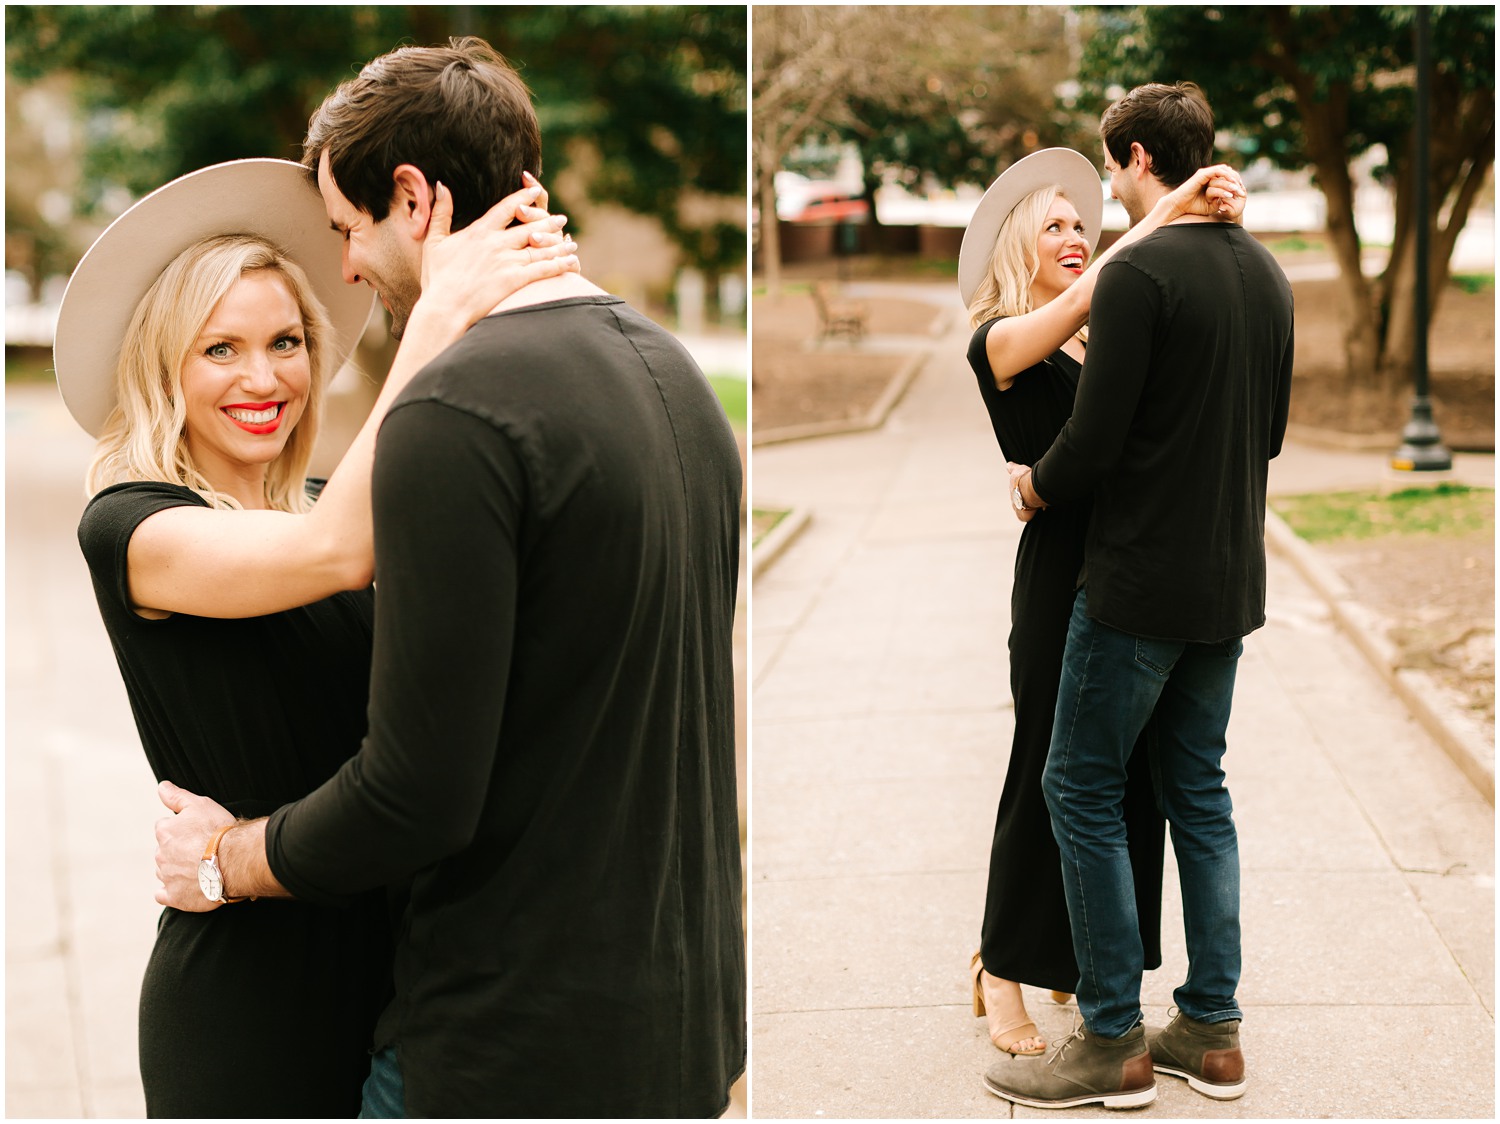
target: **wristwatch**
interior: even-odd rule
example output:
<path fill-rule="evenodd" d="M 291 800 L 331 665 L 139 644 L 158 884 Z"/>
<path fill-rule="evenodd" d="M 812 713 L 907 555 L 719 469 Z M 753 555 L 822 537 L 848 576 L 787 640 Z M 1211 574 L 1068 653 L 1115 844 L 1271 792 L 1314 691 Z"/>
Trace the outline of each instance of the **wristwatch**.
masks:
<path fill-rule="evenodd" d="M 217 851 L 222 837 L 236 824 L 230 824 L 218 830 L 210 839 L 198 869 L 198 877 L 200 888 L 209 901 L 224 904 L 231 904 L 246 900 L 246 898 L 231 898 L 224 896 L 223 880 L 217 857 Z"/>

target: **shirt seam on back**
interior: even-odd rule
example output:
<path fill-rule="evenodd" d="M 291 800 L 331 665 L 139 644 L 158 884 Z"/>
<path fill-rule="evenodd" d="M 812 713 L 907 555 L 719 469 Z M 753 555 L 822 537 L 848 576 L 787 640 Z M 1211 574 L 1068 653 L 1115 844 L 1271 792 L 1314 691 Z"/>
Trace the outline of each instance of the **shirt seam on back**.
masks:
<path fill-rule="evenodd" d="M 609 311 L 621 336 L 637 356 L 656 389 L 672 433 L 680 484 L 686 535 L 691 542 L 693 532 L 691 507 L 679 432 L 665 393 L 652 365 L 641 352 L 622 320 L 618 308 L 610 307 Z M 687 1013 L 687 987 L 683 958 L 679 956 L 678 989 L 679 1058 L 685 1060 L 689 1055 L 686 1039 L 688 1022 Z M 683 766 L 684 724 L 687 719 L 685 708 L 680 709 L 674 754 L 677 803 L 679 807 L 683 788 Z M 684 916 L 686 907 L 683 896 L 682 852 L 674 834 L 673 859 L 674 888 L 677 895 L 679 916 Z M 687 1078 L 679 1067 L 675 1101 L 680 1105 Z M 679 636 L 678 667 L 683 666 L 683 640 Z"/>

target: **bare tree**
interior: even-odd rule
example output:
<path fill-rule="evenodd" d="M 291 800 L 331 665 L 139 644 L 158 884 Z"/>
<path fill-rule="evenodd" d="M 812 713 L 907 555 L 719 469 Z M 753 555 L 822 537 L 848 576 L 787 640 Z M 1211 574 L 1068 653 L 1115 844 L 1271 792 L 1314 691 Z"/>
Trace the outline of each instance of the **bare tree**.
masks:
<path fill-rule="evenodd" d="M 755 189 L 760 211 L 760 265 L 772 296 L 780 292 L 780 249 L 776 226 L 774 177 L 791 151 L 812 135 L 837 136 L 857 142 L 868 159 L 939 174 L 949 182 L 986 182 L 1000 164 L 1046 143 L 1058 143 L 1070 121 L 1066 115 L 1049 118 L 1053 86 L 1070 76 L 1061 10 L 1018 7 L 928 7 L 920 6 L 792 7 L 770 6 L 754 8 L 753 97 Z"/>

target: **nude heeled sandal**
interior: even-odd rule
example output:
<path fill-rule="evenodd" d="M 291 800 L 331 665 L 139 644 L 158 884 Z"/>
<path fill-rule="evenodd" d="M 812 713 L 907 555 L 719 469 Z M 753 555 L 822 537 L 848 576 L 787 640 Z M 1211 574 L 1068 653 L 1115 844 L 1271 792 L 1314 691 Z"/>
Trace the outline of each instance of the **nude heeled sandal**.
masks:
<path fill-rule="evenodd" d="M 1015 1044 L 1030 1038 L 1041 1038 L 1040 1033 L 1034 1022 L 1029 1019 L 1009 1026 L 997 1027 L 993 1017 L 989 1016 L 983 993 L 982 980 L 983 965 L 980 952 L 976 951 L 971 960 L 971 976 L 973 984 L 973 1010 L 976 1017 L 989 1017 L 989 1035 L 992 1042 L 998 1049 L 1014 1056 L 1035 1056 L 1044 1053 L 1045 1046 L 1024 1050 L 1013 1049 Z"/>

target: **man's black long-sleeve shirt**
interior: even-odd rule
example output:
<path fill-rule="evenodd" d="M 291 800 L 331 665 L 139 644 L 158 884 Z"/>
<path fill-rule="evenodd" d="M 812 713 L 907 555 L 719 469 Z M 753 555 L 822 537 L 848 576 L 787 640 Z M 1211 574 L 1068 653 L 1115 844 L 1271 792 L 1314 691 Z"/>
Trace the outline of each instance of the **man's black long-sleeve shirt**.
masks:
<path fill-rule="evenodd" d="M 1285 276 L 1268 251 L 1238 225 L 1215 223 L 1170 224 L 1120 252 L 1101 272 L 1091 303 L 1089 347 L 1072 417 L 1033 471 L 1033 488 L 1048 504 L 1096 496 L 1085 561 L 1089 614 L 1104 624 L 1138 636 L 1205 642 L 1243 635 L 1264 624 L 1265 577 L 1264 520 L 1268 460 L 1279 453 L 1287 422 L 1293 351 L 1292 294 Z"/>
<path fill-rule="evenodd" d="M 382 1020 L 377 1045 L 397 1045 L 410 1116 L 526 1117 L 717 1116 L 743 1063 L 745 978 L 734 747 L 732 631 L 739 552 L 740 464 L 735 438 L 705 378 L 673 338 L 613 297 L 583 297 L 491 315 L 427 367 L 398 398 L 380 430 L 373 483 L 377 603 L 368 737 L 357 756 L 318 791 L 272 815 L 266 838 L 271 871 L 298 898 L 331 899 L 363 887 L 410 879 L 410 901 L 397 934 L 396 999 Z"/>

